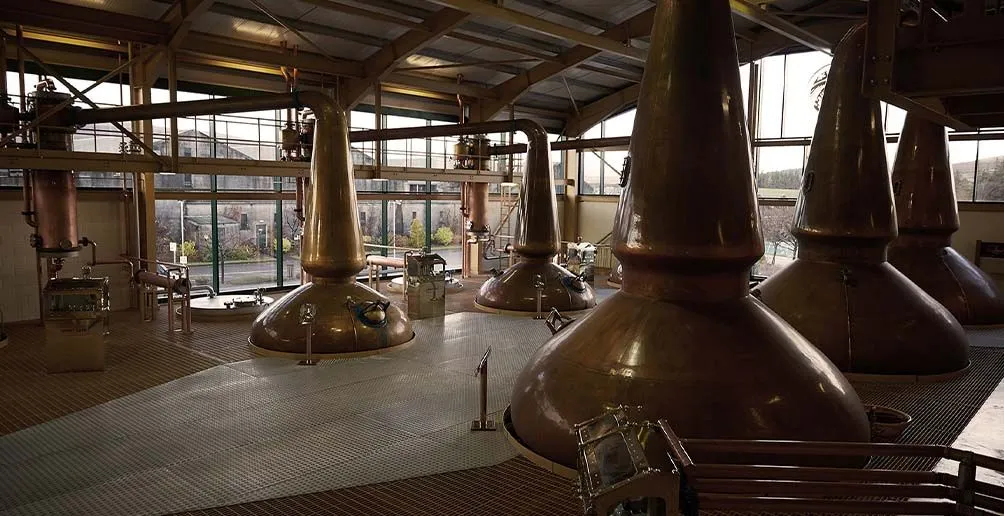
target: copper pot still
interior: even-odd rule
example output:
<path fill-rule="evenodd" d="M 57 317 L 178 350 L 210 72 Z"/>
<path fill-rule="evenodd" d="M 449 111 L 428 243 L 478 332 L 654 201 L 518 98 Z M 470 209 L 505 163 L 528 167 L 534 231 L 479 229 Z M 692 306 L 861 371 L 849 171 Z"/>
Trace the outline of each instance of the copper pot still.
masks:
<path fill-rule="evenodd" d="M 902 132 L 892 174 L 892 179 L 899 233 L 889 250 L 889 262 L 946 308 L 964 326 L 1004 325 L 1004 296 L 990 277 L 951 247 L 952 234 L 959 230 L 959 215 L 945 127 L 908 113 Z"/>
<path fill-rule="evenodd" d="M 859 397 L 834 365 L 794 329 L 749 294 L 748 272 L 763 253 L 730 5 L 727 0 L 681 0 L 658 3 L 633 134 L 630 150 L 632 166 L 617 209 L 613 232 L 613 252 L 623 266 L 623 287 L 589 313 L 553 337 L 533 355 L 515 382 L 511 400 L 511 419 L 514 436 L 537 455 L 569 467 L 575 467 L 576 445 L 571 426 L 600 414 L 609 406 L 641 406 L 641 415 L 650 420 L 665 418 L 685 438 L 780 439 L 868 442 L 869 424 Z M 812 464 L 860 465 L 860 461 L 829 457 L 805 458 Z M 694 460 L 712 462 L 730 458 L 707 453 Z"/>
<path fill-rule="evenodd" d="M 552 262 L 559 249 L 560 234 L 556 216 L 557 210 L 548 140 L 546 130 L 537 124 L 527 125 L 523 130 L 527 132 L 526 170 L 523 176 L 518 207 L 514 250 L 520 261 L 501 273 L 490 278 L 483 284 L 475 298 L 475 307 L 487 311 L 498 311 L 530 314 L 537 313 L 539 296 L 542 311 L 546 313 L 554 309 L 564 312 L 573 312 L 593 308 L 596 304 L 594 290 L 585 280 Z"/>
<path fill-rule="evenodd" d="M 303 231 L 302 267 L 312 280 L 284 296 L 259 315 L 253 323 L 249 340 L 255 352 L 299 357 L 305 353 L 307 332 L 311 331 L 311 350 L 314 355 L 337 355 L 349 353 L 369 353 L 409 342 L 414 336 L 411 323 L 401 309 L 391 304 L 385 296 L 355 281 L 365 262 L 350 151 L 347 118 L 344 110 L 323 94 L 302 91 L 298 97 L 311 107 L 316 118 L 310 168 L 310 187 L 307 191 L 306 214 Z M 303 307 L 309 304 L 315 307 L 313 324 L 303 324 Z"/>
<path fill-rule="evenodd" d="M 861 89 L 866 31 L 863 25 L 850 30 L 836 48 L 798 198 L 791 232 L 799 244 L 795 261 L 757 286 L 762 301 L 814 344 L 846 374 L 889 377 L 913 382 L 917 376 L 939 377 L 966 369 L 969 363 L 968 342 L 963 330 L 950 312 L 887 262 L 887 246 L 897 237 L 897 224 L 888 169 L 879 100 L 863 97 Z"/>

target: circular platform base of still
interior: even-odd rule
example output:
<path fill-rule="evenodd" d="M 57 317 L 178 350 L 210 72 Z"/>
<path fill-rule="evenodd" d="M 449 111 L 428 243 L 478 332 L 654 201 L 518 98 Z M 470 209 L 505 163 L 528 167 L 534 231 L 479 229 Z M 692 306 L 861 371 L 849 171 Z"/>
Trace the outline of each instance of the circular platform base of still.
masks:
<path fill-rule="evenodd" d="M 1004 329 L 1004 323 L 999 324 L 973 325 L 963 325 L 963 329 L 968 331 L 970 330 L 974 331 L 978 331 L 999 330 Z"/>
<path fill-rule="evenodd" d="M 518 311 L 501 309 L 482 305 L 476 302 L 473 302 L 474 307 L 480 311 L 487 313 L 515 316 L 518 317 L 534 317 L 537 312 Z M 590 312 L 592 308 L 573 311 L 558 311 L 564 316 L 573 316 Z M 546 317 L 549 313 L 549 311 L 544 311 L 541 316 Z"/>
<path fill-rule="evenodd" d="M 519 438 L 515 433 L 511 420 L 510 409 L 508 406 L 503 415 L 502 428 L 510 444 L 519 454 L 527 459 L 535 465 L 562 477 L 570 479 L 578 479 L 578 471 L 557 463 L 537 454 L 528 448 Z"/>
<path fill-rule="evenodd" d="M 312 353 L 310 357 L 314 360 L 337 360 L 366 357 L 404 349 L 408 348 L 416 342 L 415 334 L 413 333 L 411 339 L 401 344 L 388 347 L 370 350 L 354 352 L 332 353 Z M 279 351 L 262 348 L 252 344 L 249 336 L 248 343 L 249 348 L 256 356 L 301 360 L 305 360 L 307 357 L 305 353 L 295 353 Z"/>
<path fill-rule="evenodd" d="M 971 365 L 971 361 L 967 366 L 957 371 L 940 374 L 926 375 L 899 375 L 865 374 L 842 372 L 846 379 L 853 383 L 877 383 L 900 384 L 927 383 L 938 383 L 948 381 L 963 376 L 969 372 Z"/>
<path fill-rule="evenodd" d="M 191 299 L 191 312 L 193 321 L 231 320 L 240 318 L 253 319 L 275 301 L 273 297 L 263 297 L 264 303 L 250 306 L 237 306 L 237 303 L 243 303 L 254 302 L 254 295 L 218 295 L 214 297 L 200 297 Z M 181 314 L 181 307 L 175 310 L 177 316 Z M 229 303 L 234 303 L 233 307 L 227 307 Z"/>

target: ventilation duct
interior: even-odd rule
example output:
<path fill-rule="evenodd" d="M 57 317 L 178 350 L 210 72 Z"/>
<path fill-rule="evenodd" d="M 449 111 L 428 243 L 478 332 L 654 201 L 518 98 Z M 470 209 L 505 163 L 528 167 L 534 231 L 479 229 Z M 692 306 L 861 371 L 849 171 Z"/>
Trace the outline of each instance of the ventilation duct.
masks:
<path fill-rule="evenodd" d="M 511 431 L 532 452 L 566 466 L 575 466 L 576 443 L 571 426 L 603 413 L 610 405 L 640 406 L 643 418 L 667 418 L 683 438 L 792 439 L 865 442 L 869 440 L 869 427 L 864 408 L 854 390 L 826 357 L 749 293 L 749 269 L 763 254 L 730 6 L 728 0 L 680 0 L 658 4 L 633 135 L 630 149 L 631 169 L 618 206 L 613 232 L 614 253 L 623 267 L 623 288 L 540 348 L 517 377 L 511 399 Z M 818 459 L 813 462 L 848 464 L 847 459 Z M 716 460 L 706 454 L 699 460 Z"/>
<path fill-rule="evenodd" d="M 893 169 L 892 178 L 899 233 L 889 250 L 889 261 L 928 294 L 948 309 L 963 326 L 998 325 L 1004 323 L 1004 296 L 990 277 L 950 247 L 952 235 L 959 229 L 959 218 L 952 171 L 949 159 L 947 135 L 944 127 L 913 115 L 907 115 Z"/>
<path fill-rule="evenodd" d="M 759 285 L 760 299 L 798 330 L 847 374 L 914 377 L 952 373 L 968 367 L 968 343 L 961 327 L 946 309 L 887 262 L 887 246 L 898 235 L 879 102 L 862 96 L 861 88 L 866 30 L 861 25 L 848 33 L 837 47 L 824 95 L 803 179 L 791 233 L 798 242 L 797 260 Z"/>

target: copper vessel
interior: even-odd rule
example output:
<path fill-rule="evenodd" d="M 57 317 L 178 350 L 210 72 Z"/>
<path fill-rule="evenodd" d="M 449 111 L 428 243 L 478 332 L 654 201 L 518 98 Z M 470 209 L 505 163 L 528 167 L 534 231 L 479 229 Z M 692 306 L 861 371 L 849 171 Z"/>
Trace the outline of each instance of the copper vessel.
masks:
<path fill-rule="evenodd" d="M 959 229 L 958 209 L 948 151 L 947 135 L 944 127 L 912 115 L 907 115 L 893 169 L 892 178 L 899 233 L 889 250 L 889 262 L 950 311 L 962 325 L 998 325 L 1004 323 L 1004 296 L 990 277 L 950 247 L 952 235 Z"/>
<path fill-rule="evenodd" d="M 50 170 L 31 170 L 33 206 L 38 225 L 34 239 L 34 245 L 41 256 L 58 258 L 74 256 L 79 253 L 81 247 L 79 241 L 77 219 L 77 191 L 74 171 Z"/>
<path fill-rule="evenodd" d="M 316 307 L 315 321 L 312 325 L 311 348 L 315 355 L 369 352 L 409 342 L 414 335 L 411 325 L 403 311 L 392 305 L 385 296 L 355 281 L 365 262 L 349 144 L 347 118 L 344 110 L 326 96 L 316 94 L 306 99 L 313 100 L 311 107 L 316 118 L 310 169 L 310 182 L 303 236 L 302 268 L 313 280 L 281 298 L 258 316 L 253 323 L 249 340 L 254 349 L 297 355 L 305 352 L 307 330 L 301 323 L 301 307 L 308 302 Z M 309 93 L 300 93 L 301 99 Z"/>
<path fill-rule="evenodd" d="M 75 172 L 58 170 L 33 170 L 24 172 L 30 176 L 32 209 L 37 225 L 32 243 L 41 257 L 64 258 L 77 255 L 81 248 L 78 232 L 77 210 L 78 200 Z M 66 106 L 61 109 L 33 134 L 33 140 L 40 149 L 65 151 L 72 150 L 72 136 L 76 128 L 67 119 L 76 108 Z M 51 81 L 42 81 L 29 96 L 29 110 L 36 113 L 45 113 L 56 107 L 69 98 L 68 94 L 55 91 Z"/>
<path fill-rule="evenodd" d="M 488 183 L 480 183 L 468 182 L 462 184 L 465 189 L 465 198 L 468 217 L 468 224 L 466 228 L 467 233 L 477 236 L 486 236 L 490 231 L 488 220 L 489 201 L 489 197 L 488 193 L 489 187 Z"/>
<path fill-rule="evenodd" d="M 860 94 L 866 30 L 861 26 L 851 30 L 838 45 L 825 90 L 795 212 L 792 234 L 798 242 L 797 260 L 759 285 L 760 299 L 804 335 L 846 374 L 903 376 L 905 380 L 921 375 L 941 375 L 965 369 L 969 364 L 968 343 L 960 325 L 947 310 L 887 262 L 887 246 L 898 235 L 887 163 L 879 102 Z"/>
<path fill-rule="evenodd" d="M 527 124 L 524 130 L 527 134 L 526 170 L 523 176 L 517 212 L 517 220 L 514 250 L 520 260 L 502 273 L 489 279 L 483 284 L 475 298 L 475 306 L 482 310 L 530 313 L 537 313 L 539 296 L 542 311 L 547 312 L 553 309 L 565 312 L 590 309 L 596 305 L 594 291 L 590 285 L 553 261 L 559 249 L 560 233 L 556 216 L 557 210 L 549 147 L 546 130 L 537 124 Z"/>
<path fill-rule="evenodd" d="M 749 294 L 748 271 L 765 251 L 759 225 L 730 6 L 727 0 L 659 1 L 634 129 L 630 148 L 631 164 L 626 188 L 621 195 L 613 230 L 613 252 L 623 266 L 623 288 L 540 348 L 517 377 L 511 399 L 511 423 L 516 437 L 532 451 L 552 461 L 574 468 L 576 448 L 571 427 L 617 405 L 640 406 L 642 415 L 651 420 L 667 418 L 683 438 L 791 439 L 868 442 L 869 424 L 859 397 L 832 363 L 797 332 Z M 860 465 L 857 459 L 815 458 L 814 463 Z M 706 453 L 699 460 L 713 461 L 721 457 Z"/>

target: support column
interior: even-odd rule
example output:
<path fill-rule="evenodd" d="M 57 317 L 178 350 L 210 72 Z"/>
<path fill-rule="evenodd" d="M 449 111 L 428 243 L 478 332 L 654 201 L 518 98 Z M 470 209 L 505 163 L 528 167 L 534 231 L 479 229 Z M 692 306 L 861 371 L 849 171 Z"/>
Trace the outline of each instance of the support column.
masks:
<path fill-rule="evenodd" d="M 561 228 L 561 234 L 565 236 L 565 240 L 573 242 L 580 236 L 579 229 L 579 203 L 578 186 L 579 152 L 575 150 L 565 150 L 562 157 L 564 186 L 563 212 Z"/>
<path fill-rule="evenodd" d="M 139 180 L 135 190 L 139 193 L 138 204 L 140 256 L 146 259 L 155 260 L 157 255 L 156 248 L 155 201 L 154 173 L 138 173 L 135 178 Z M 151 103 L 151 89 L 146 80 L 147 72 L 145 63 L 139 63 L 130 67 L 130 89 L 131 103 L 134 105 Z M 132 130 L 139 135 L 147 146 L 153 146 L 152 120 L 132 121 Z M 132 47 L 133 53 L 138 52 L 138 48 Z"/>

